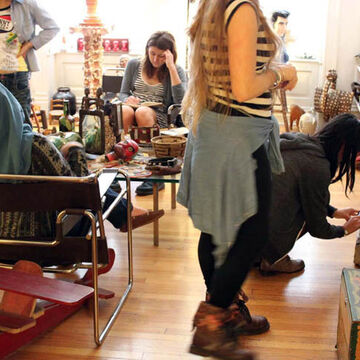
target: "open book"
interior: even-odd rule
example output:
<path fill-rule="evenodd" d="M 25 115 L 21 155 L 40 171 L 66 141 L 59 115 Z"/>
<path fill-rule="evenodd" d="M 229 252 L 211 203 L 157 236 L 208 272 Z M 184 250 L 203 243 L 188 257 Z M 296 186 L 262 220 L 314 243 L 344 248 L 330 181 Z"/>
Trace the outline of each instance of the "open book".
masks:
<path fill-rule="evenodd" d="M 141 106 L 154 107 L 158 107 L 164 105 L 160 102 L 153 102 L 149 101 L 146 101 L 142 102 L 138 104 L 127 104 L 126 102 L 126 105 L 128 105 L 134 108 L 139 108 Z"/>

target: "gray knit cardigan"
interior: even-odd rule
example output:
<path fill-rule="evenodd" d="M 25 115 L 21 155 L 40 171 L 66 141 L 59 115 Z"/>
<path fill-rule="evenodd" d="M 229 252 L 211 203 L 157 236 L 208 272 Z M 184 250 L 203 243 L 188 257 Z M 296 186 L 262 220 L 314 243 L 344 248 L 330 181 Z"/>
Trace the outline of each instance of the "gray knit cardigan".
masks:
<path fill-rule="evenodd" d="M 176 65 L 177 71 L 179 75 L 181 82 L 180 84 L 173 86 L 171 84 L 170 75 L 167 76 L 163 82 L 164 88 L 164 94 L 163 103 L 166 108 L 173 104 L 181 104 L 186 88 L 187 82 L 187 78 L 184 70 L 178 65 Z M 125 101 L 131 95 L 131 91 L 135 90 L 135 86 L 134 86 L 141 60 L 137 59 L 131 59 L 128 63 L 125 72 L 121 88 L 119 97 L 121 101 Z"/>

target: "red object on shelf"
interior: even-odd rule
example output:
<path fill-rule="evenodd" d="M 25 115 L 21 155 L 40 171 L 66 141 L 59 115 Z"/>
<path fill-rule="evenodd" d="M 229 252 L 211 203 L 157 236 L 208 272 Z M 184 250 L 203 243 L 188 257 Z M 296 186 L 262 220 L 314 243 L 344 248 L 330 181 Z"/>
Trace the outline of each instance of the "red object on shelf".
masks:
<path fill-rule="evenodd" d="M 116 39 L 114 39 L 112 43 L 113 47 L 112 45 L 112 51 L 115 52 L 119 52 L 120 50 L 120 40 Z"/>
<path fill-rule="evenodd" d="M 129 50 L 129 43 L 128 39 L 122 39 L 120 40 L 121 46 L 120 50 L 124 52 L 128 52 Z"/>
<path fill-rule="evenodd" d="M 79 38 L 77 41 L 77 50 L 80 51 L 84 51 L 84 40 L 83 38 Z"/>
<path fill-rule="evenodd" d="M 105 52 L 110 52 L 112 48 L 112 43 L 110 39 L 104 39 L 103 43 L 103 47 Z"/>
<path fill-rule="evenodd" d="M 107 52 L 129 52 L 129 40 L 127 39 L 113 39 L 105 38 L 102 43 L 104 51 Z M 77 49 L 80 53 L 81 52 L 85 50 L 85 47 L 84 38 L 79 38 L 77 41 Z"/>
<path fill-rule="evenodd" d="M 127 39 L 112 39 L 106 38 L 104 39 L 103 40 L 103 47 L 105 52 L 128 52 L 129 50 L 129 40 Z"/>

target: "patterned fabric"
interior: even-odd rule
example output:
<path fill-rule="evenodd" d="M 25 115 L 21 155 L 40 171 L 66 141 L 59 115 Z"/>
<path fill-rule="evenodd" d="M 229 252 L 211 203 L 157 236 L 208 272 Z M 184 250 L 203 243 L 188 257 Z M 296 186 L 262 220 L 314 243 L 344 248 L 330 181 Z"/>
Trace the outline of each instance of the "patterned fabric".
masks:
<path fill-rule="evenodd" d="M 153 85 L 151 85 L 145 82 L 142 75 L 143 63 L 139 67 L 138 73 L 135 82 L 135 89 L 133 92 L 134 96 L 138 97 L 141 101 L 158 102 L 162 103 L 164 96 L 164 84 L 160 83 Z M 158 108 L 154 108 L 156 115 L 157 121 L 160 127 L 164 128 L 168 127 L 167 116 L 164 111 L 164 105 Z"/>
<path fill-rule="evenodd" d="M 220 49 L 212 36 L 215 30 L 213 24 L 209 22 L 202 38 L 201 50 L 206 72 L 208 78 L 209 90 L 208 108 L 216 112 L 222 112 L 224 107 L 230 106 L 230 115 L 239 116 L 250 116 L 271 118 L 272 100 L 271 92 L 268 90 L 256 98 L 251 99 L 240 103 L 236 100 L 232 92 L 228 93 L 227 89 L 230 87 L 231 83 L 228 61 L 223 62 L 221 70 L 218 66 L 214 72 L 212 65 L 215 61 L 214 54 L 219 51 L 228 52 L 227 45 Z M 257 38 L 256 73 L 260 74 L 265 71 L 274 50 L 274 45 L 269 43 L 265 33 L 263 25 L 259 25 Z M 227 28 L 233 16 L 240 6 L 246 3 L 252 5 L 252 1 L 242 0 L 230 0 L 224 16 L 225 26 Z"/>
<path fill-rule="evenodd" d="M 69 150 L 69 159 L 67 162 L 53 144 L 45 137 L 39 134 L 34 133 L 32 148 L 32 160 L 28 175 L 72 176 L 87 176 L 88 172 L 85 154 L 82 148 L 78 148 L 74 147 Z M 5 238 L 33 237 L 35 236 L 44 237 L 53 236 L 55 233 L 56 212 L 0 212 L 0 237 Z"/>

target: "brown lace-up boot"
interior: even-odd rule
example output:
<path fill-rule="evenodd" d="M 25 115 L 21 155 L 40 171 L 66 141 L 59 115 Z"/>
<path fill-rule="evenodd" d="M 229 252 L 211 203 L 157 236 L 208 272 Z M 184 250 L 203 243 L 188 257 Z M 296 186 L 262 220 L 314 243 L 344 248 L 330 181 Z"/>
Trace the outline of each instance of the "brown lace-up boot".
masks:
<path fill-rule="evenodd" d="M 212 356 L 224 360 L 255 360 L 254 356 L 250 351 L 238 349 L 232 314 L 230 310 L 217 307 L 209 304 L 205 302 L 201 302 L 196 314 L 195 313 L 193 325 L 196 329 L 190 349 L 190 353 L 202 356 Z"/>
<path fill-rule="evenodd" d="M 232 313 L 233 318 L 236 323 L 235 330 L 237 335 L 254 335 L 261 334 L 269 330 L 270 326 L 269 322 L 264 316 L 256 315 L 251 315 L 249 309 L 245 304 L 248 300 L 248 297 L 244 291 L 241 288 L 236 295 L 232 303 L 228 308 Z M 206 300 L 208 303 L 210 299 L 210 295 L 207 291 L 206 296 Z"/>
<path fill-rule="evenodd" d="M 241 289 L 236 295 L 232 303 L 229 308 L 233 313 L 233 316 L 238 320 L 236 330 L 237 335 L 252 335 L 261 334 L 269 330 L 270 326 L 269 322 L 264 316 L 256 315 L 251 315 L 249 309 L 245 304 L 248 300 L 248 298 L 244 291 Z"/>

